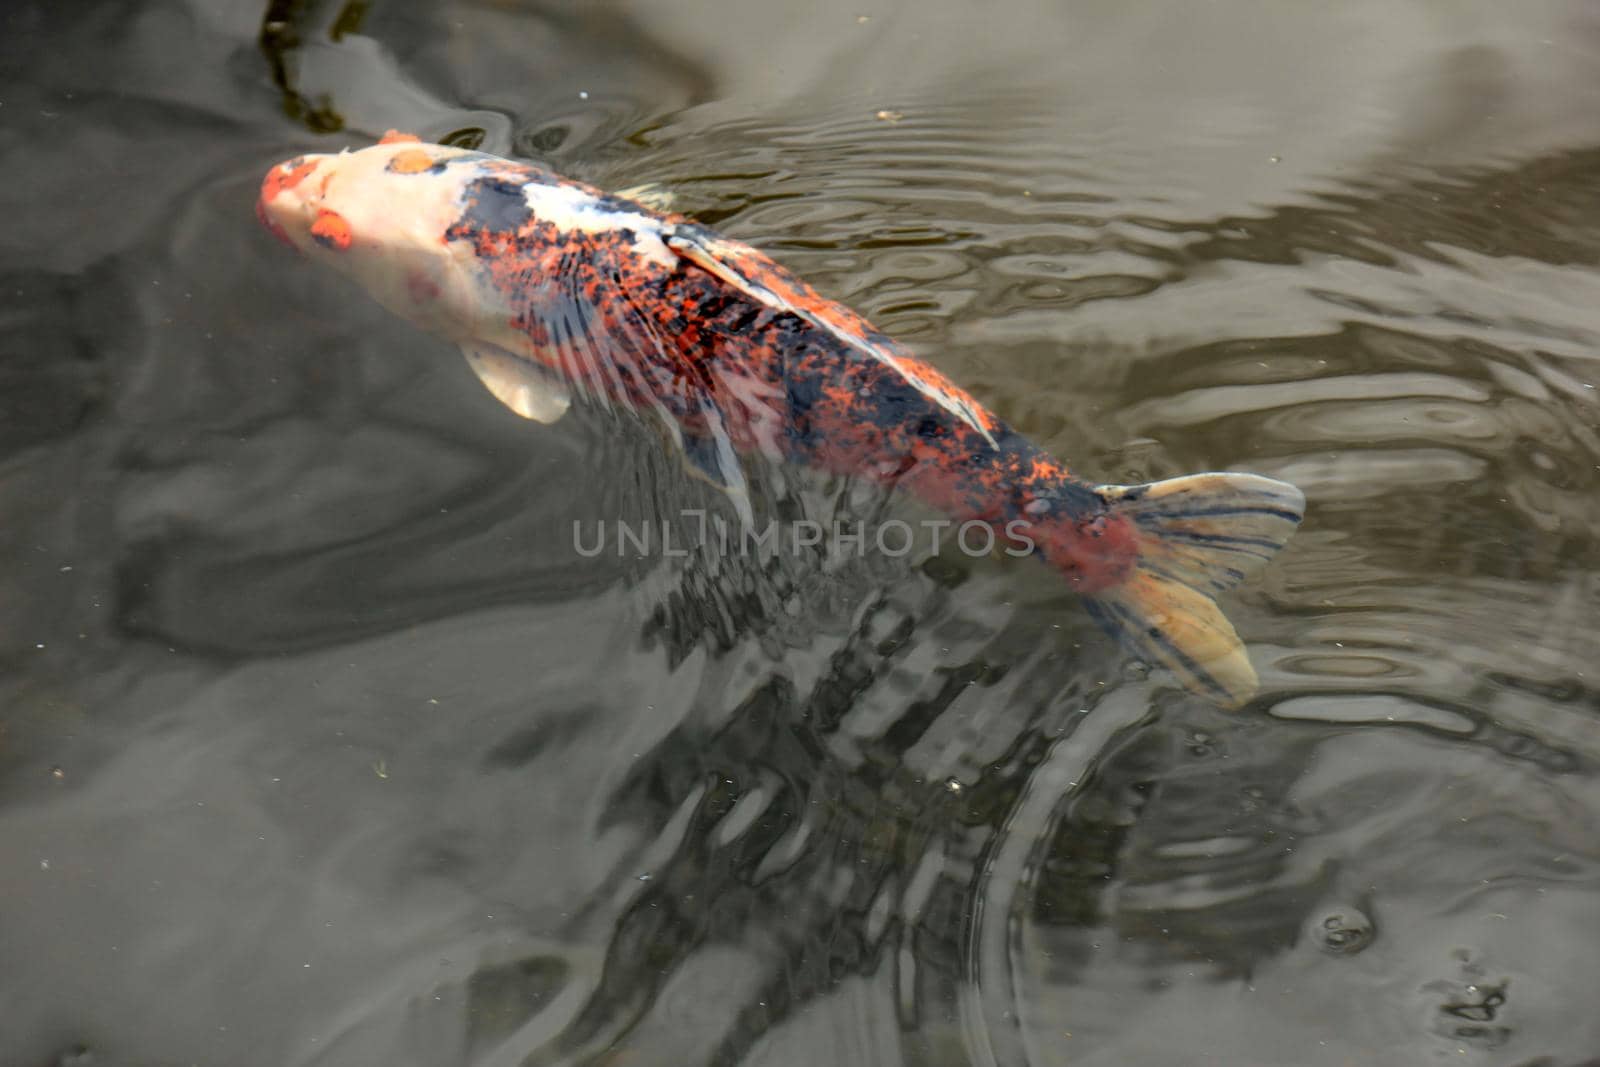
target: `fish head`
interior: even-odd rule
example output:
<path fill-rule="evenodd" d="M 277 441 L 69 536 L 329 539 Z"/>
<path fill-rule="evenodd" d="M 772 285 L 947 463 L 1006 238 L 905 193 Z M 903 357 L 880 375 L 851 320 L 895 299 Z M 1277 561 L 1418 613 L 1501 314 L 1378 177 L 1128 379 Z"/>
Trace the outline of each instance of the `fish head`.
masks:
<path fill-rule="evenodd" d="M 465 149 L 423 143 L 415 138 L 390 132 L 379 144 L 361 150 L 297 156 L 271 168 L 263 180 L 257 207 L 258 218 L 269 231 L 296 250 L 354 279 L 387 309 L 425 329 L 453 340 L 470 335 L 478 306 L 466 250 L 453 245 L 446 234 L 458 213 L 473 160 L 484 158 Z"/>

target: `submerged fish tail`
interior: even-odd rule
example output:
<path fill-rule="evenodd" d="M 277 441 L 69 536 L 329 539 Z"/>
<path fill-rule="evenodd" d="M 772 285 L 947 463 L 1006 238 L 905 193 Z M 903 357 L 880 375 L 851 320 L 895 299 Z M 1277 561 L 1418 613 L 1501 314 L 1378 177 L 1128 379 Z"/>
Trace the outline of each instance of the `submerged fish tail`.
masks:
<path fill-rule="evenodd" d="M 1264 566 L 1279 550 L 1301 521 L 1305 500 L 1299 488 L 1254 474 L 1206 473 L 1132 486 L 1104 485 L 1096 489 L 1111 513 L 1128 519 L 1137 553 L 1127 579 L 1084 598 L 1092 616 L 1136 655 L 1171 671 L 1189 688 L 1229 706 L 1241 705 L 1253 696 L 1259 683 L 1240 639 L 1214 599 Z"/>

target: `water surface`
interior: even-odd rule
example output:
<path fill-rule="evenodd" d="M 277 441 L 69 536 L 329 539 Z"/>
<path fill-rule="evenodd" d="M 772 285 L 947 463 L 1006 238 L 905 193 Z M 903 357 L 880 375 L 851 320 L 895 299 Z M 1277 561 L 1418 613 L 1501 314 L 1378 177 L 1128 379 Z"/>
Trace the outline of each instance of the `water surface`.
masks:
<path fill-rule="evenodd" d="M 497 1064 L 1471 1065 L 1577 1067 L 1599 1055 L 1600 649 L 1600 17 L 1584 3 L 1345 4 L 1323 12 L 1241 0 L 1203 5 L 883 3 L 206 3 L 10 4 L 0 24 L 0 894 L 0 1064 Z M 723 507 L 639 422 L 591 411 L 544 428 L 507 415 L 448 350 L 273 245 L 251 217 L 259 175 L 282 157 L 367 143 L 392 125 L 526 156 L 609 188 L 656 183 L 689 212 L 768 252 L 901 338 L 1087 477 L 1127 482 L 1203 469 L 1248 469 L 1296 481 L 1312 501 L 1304 527 L 1267 575 L 1227 603 L 1264 679 L 1259 700 L 1226 714 L 1123 659 L 1049 576 L 1026 562 L 831 550 L 772 560 L 574 552 L 571 526 Z M 879 522 L 917 512 L 843 480 L 769 470 L 762 488 L 784 515 Z"/>

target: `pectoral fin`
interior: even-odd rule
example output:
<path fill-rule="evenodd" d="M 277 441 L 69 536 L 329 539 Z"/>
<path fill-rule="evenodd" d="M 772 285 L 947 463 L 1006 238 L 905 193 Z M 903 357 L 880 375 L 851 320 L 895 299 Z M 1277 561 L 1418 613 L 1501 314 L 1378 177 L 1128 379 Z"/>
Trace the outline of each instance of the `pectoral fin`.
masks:
<path fill-rule="evenodd" d="M 571 398 L 568 389 L 555 372 L 490 343 L 473 341 L 461 343 L 460 348 L 469 365 L 492 394 L 502 403 L 520 416 L 547 424 L 557 421 L 570 408 Z"/>
<path fill-rule="evenodd" d="M 718 433 L 709 437 L 682 437 L 682 449 L 690 471 L 725 492 L 744 528 L 754 530 L 754 516 L 744 473 L 726 435 Z"/>

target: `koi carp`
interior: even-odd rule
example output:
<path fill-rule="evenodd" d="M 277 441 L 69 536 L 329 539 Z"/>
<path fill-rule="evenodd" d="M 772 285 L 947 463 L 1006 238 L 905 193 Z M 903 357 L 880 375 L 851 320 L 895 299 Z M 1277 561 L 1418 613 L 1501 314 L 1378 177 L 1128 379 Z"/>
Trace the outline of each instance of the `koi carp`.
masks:
<path fill-rule="evenodd" d="M 1078 592 L 1091 615 L 1139 657 L 1170 670 L 1188 688 L 1230 707 L 1250 699 L 1259 684 L 1243 645 L 1214 599 L 1265 566 L 1301 522 L 1305 497 L 1291 484 L 1252 474 L 1215 471 L 1138 485 L 1106 485 L 1080 479 L 936 370 L 846 307 L 825 298 L 762 253 L 683 217 L 568 180 L 539 167 L 391 132 L 376 145 L 355 151 L 295 157 L 270 169 L 261 188 L 257 212 L 267 228 L 299 251 L 353 278 L 389 311 L 459 346 L 472 370 L 505 406 L 525 418 L 554 423 L 577 399 L 655 414 L 695 470 L 726 490 L 743 519 L 751 518 L 741 457 L 753 454 L 857 476 L 910 494 L 959 522 L 981 522 L 1014 541 L 1020 523 L 1034 551 Z"/>

